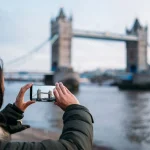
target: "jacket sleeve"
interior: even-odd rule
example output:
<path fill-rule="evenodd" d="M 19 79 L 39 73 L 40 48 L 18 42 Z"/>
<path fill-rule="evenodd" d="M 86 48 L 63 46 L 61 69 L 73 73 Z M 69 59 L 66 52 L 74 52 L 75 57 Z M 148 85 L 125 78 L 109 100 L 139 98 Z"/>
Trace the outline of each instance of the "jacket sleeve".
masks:
<path fill-rule="evenodd" d="M 15 104 L 11 105 L 13 104 L 8 104 L 0 113 L 0 127 L 4 129 L 2 130 L 4 130 L 10 134 L 16 133 L 24 130 L 30 127 L 29 125 L 23 125 L 20 120 L 22 119 L 24 115 L 23 116 L 23 112 L 20 109 L 15 106 Z"/>
<path fill-rule="evenodd" d="M 21 120 L 24 116 L 23 113 L 20 109 L 15 106 L 15 104 L 11 105 L 13 104 L 9 104 L 1 111 L 0 112 L 0 123 L 9 124 L 9 125 L 13 125 L 17 124 L 17 120 Z"/>
<path fill-rule="evenodd" d="M 68 106 L 64 114 L 63 119 L 64 125 L 62 133 L 58 141 L 48 140 L 47 140 L 40 142 L 31 142 L 33 143 L 25 142 L 2 142 L 1 145 L 1 150 L 26 150 L 26 149 L 31 150 L 92 150 L 93 132 L 93 124 L 92 126 L 93 120 L 92 116 L 89 112 L 88 109 L 83 106 L 79 105 L 70 105 L 72 106 Z"/>

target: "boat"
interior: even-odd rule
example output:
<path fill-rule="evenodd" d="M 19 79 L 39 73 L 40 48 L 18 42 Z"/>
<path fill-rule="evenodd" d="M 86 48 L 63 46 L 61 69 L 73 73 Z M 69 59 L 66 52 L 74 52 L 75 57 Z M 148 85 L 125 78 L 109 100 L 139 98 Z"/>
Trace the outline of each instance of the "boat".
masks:
<path fill-rule="evenodd" d="M 119 77 L 121 78 L 118 78 L 117 84 L 119 88 L 119 89 L 124 90 L 150 90 L 150 73 L 138 73 L 134 74 L 131 73 L 129 74 L 124 75 Z"/>

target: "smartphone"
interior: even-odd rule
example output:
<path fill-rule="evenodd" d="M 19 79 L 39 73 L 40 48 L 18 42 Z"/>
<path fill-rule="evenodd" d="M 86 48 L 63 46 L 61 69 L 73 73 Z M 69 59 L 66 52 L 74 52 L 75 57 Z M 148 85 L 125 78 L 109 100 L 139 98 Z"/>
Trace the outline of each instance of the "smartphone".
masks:
<path fill-rule="evenodd" d="M 41 102 L 52 102 L 56 101 L 55 97 L 53 93 L 53 91 L 55 87 L 56 86 L 46 85 L 47 86 L 43 85 L 33 85 L 30 89 L 30 100 L 33 100 Z"/>

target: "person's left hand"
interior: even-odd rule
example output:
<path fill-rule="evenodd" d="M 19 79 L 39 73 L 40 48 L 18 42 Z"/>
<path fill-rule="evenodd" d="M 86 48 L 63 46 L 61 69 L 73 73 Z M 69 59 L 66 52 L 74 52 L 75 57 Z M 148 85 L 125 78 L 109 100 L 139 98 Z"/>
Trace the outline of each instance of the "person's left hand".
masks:
<path fill-rule="evenodd" d="M 15 104 L 20 110 L 24 112 L 28 106 L 36 102 L 34 101 L 32 101 L 30 100 L 26 102 L 24 102 L 24 95 L 27 90 L 34 84 L 30 83 L 28 84 L 27 84 L 21 88 L 19 93 L 16 99 Z"/>

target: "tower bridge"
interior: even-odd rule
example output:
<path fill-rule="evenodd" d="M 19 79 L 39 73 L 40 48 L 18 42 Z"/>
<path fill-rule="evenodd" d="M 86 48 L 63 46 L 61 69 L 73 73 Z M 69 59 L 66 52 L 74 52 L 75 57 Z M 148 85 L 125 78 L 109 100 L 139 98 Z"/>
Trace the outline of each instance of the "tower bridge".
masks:
<path fill-rule="evenodd" d="M 46 99 L 50 100 L 53 99 L 53 92 L 51 91 L 46 92 L 42 92 L 41 89 L 38 89 L 37 92 L 37 100 Z M 49 96 L 46 98 L 42 98 L 42 95 L 40 94 L 45 94 Z"/>
<path fill-rule="evenodd" d="M 64 12 L 62 8 L 61 7 L 59 14 L 56 18 L 51 20 L 51 38 L 57 35 L 57 39 L 52 45 L 52 71 L 55 71 L 57 68 L 62 67 L 71 67 L 71 51 L 72 39 L 73 37 L 78 38 L 85 38 L 99 40 L 101 40 L 122 41 L 126 43 L 126 56 L 127 54 L 126 61 L 126 71 L 135 73 L 137 72 L 146 71 L 148 70 L 147 55 L 147 48 L 148 44 L 147 40 L 148 32 L 148 27 L 146 26 L 141 26 L 137 18 L 135 21 L 132 28 L 130 30 L 126 29 L 126 35 L 117 34 L 115 33 L 103 32 L 93 31 L 75 30 L 71 27 L 73 22 L 72 17 L 67 17 Z"/>
<path fill-rule="evenodd" d="M 77 74 L 72 70 L 71 65 L 72 54 L 71 52 L 72 38 L 83 38 L 99 40 L 105 40 L 121 42 L 125 42 L 126 46 L 126 71 L 129 72 L 133 73 L 137 73 L 139 74 L 134 74 L 133 83 L 139 84 L 148 84 L 148 89 L 150 86 L 150 75 L 148 74 L 144 74 L 142 75 L 138 73 L 143 72 L 147 72 L 149 67 L 147 61 L 148 34 L 148 28 L 147 26 L 143 26 L 140 24 L 138 19 L 136 19 L 131 29 L 130 30 L 126 29 L 126 34 L 121 34 L 106 32 L 92 31 L 80 30 L 76 30 L 72 28 L 73 21 L 72 17 L 67 17 L 64 12 L 61 8 L 60 11 L 57 17 L 51 20 L 51 35 L 48 39 L 38 46 L 27 53 L 27 54 L 20 57 L 14 59 L 6 64 L 11 65 L 18 62 L 26 59 L 30 56 L 37 53 L 37 52 L 41 50 L 42 47 L 50 41 L 51 41 L 52 50 L 52 54 L 49 56 L 52 56 L 51 63 L 52 65 L 50 70 L 55 71 L 51 73 L 50 72 L 45 74 L 44 79 L 41 80 L 45 82 L 45 84 L 52 84 L 57 81 L 64 81 L 68 87 L 78 87 L 78 74 Z M 7 79 L 11 81 L 13 80 L 18 81 L 33 80 L 29 74 L 28 73 L 29 77 L 28 79 L 24 78 L 17 78 L 17 79 L 12 77 L 12 73 L 8 73 L 8 77 Z M 39 96 L 40 98 L 40 94 L 47 94 L 50 98 L 50 93 L 40 93 L 39 91 Z M 55 72 L 57 68 L 62 68 L 57 72 Z"/>
<path fill-rule="evenodd" d="M 7 63 L 5 64 L 8 65 L 12 65 L 23 60 L 25 60 L 29 57 L 41 50 L 42 47 L 50 41 L 51 41 L 52 52 L 53 53 L 49 55 L 52 56 L 51 63 L 52 64 L 51 69 L 52 71 L 56 71 L 57 68 L 61 67 L 66 68 L 71 67 L 71 62 L 72 54 L 71 52 L 72 38 L 82 38 L 100 40 L 107 40 L 112 41 L 125 42 L 126 46 L 126 71 L 135 73 L 138 72 L 147 71 L 148 69 L 147 56 L 148 38 L 148 28 L 147 26 L 143 26 L 139 23 L 138 19 L 136 19 L 131 29 L 130 30 L 126 29 L 126 34 L 122 34 L 106 32 L 93 31 L 81 30 L 77 30 L 72 28 L 72 26 L 73 22 L 72 17 L 67 17 L 64 12 L 62 8 L 61 8 L 58 16 L 55 18 L 51 20 L 51 36 L 41 44 L 24 55 L 20 57 L 14 59 Z"/>

